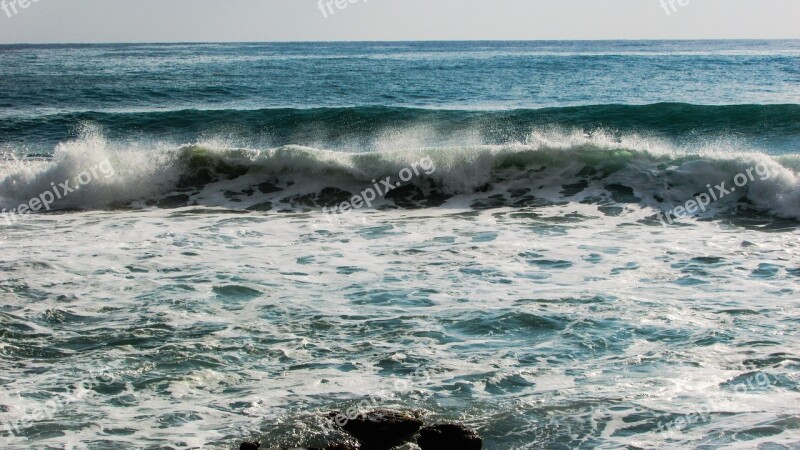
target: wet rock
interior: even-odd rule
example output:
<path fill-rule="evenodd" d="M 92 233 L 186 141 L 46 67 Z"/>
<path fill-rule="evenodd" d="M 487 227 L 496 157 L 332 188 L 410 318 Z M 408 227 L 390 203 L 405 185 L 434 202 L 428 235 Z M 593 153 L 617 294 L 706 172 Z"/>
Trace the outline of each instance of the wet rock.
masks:
<path fill-rule="evenodd" d="M 357 444 L 348 442 L 341 442 L 328 445 L 324 447 L 313 447 L 307 449 L 309 450 L 360 450 L 360 448 Z M 245 442 L 240 445 L 240 450 L 260 450 L 262 446 L 258 443 Z M 282 450 L 288 450 L 286 449 L 279 449 Z"/>
<path fill-rule="evenodd" d="M 418 444 L 422 450 L 448 450 L 452 449 L 467 450 L 482 450 L 482 440 L 476 432 L 461 425 L 453 424 L 441 424 L 423 428 L 420 432 L 420 436 L 418 440 Z"/>
<path fill-rule="evenodd" d="M 341 427 L 360 442 L 363 450 L 387 450 L 404 442 L 411 440 L 424 423 L 417 416 L 405 413 L 387 410 L 377 410 L 364 414 L 360 414 L 353 419 L 348 421 Z"/>
<path fill-rule="evenodd" d="M 364 414 L 360 414 L 348 421 L 343 413 L 331 412 L 327 417 L 335 425 L 351 435 L 357 442 L 349 438 L 320 447 L 310 447 L 306 450 L 389 450 L 404 444 L 412 443 L 418 434 L 417 444 L 421 450 L 483 450 L 483 441 L 476 431 L 459 424 L 439 424 L 422 428 L 423 424 L 418 413 L 412 413 L 379 409 Z M 262 450 L 259 443 L 243 442 L 239 450 Z"/>
<path fill-rule="evenodd" d="M 323 448 L 310 448 L 307 450 L 358 450 L 361 448 L 357 444 L 351 443 L 334 443 L 336 444 L 331 444 Z"/>

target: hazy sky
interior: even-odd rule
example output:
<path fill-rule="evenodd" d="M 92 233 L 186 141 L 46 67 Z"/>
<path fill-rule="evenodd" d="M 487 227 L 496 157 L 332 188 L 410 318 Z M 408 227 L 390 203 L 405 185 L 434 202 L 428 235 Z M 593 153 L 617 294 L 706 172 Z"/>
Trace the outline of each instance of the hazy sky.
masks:
<path fill-rule="evenodd" d="M 326 10 L 327 19 L 318 8 L 318 0 L 1 0 L 7 3 L 30 2 L 27 8 L 7 6 L 8 14 L 0 8 L 0 43 L 128 42 L 254 41 L 356 40 L 599 39 L 788 38 L 800 38 L 800 0 L 689 0 L 686 6 L 687 0 L 673 0 L 676 9 L 668 8 L 669 16 L 658 0 L 348 0 L 338 0 L 346 8 Z"/>

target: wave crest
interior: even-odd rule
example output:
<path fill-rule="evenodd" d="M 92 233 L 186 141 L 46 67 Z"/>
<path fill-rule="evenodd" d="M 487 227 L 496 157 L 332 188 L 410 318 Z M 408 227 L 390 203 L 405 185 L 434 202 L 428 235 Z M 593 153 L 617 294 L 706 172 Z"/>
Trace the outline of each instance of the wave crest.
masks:
<path fill-rule="evenodd" d="M 262 150 L 233 148 L 210 143 L 158 148 L 112 145 L 96 130 L 88 130 L 81 139 L 58 145 L 54 157 L 5 161 L 0 167 L 0 207 L 11 209 L 40 195 L 55 182 L 74 178 L 88 167 L 106 160 L 114 167 L 115 176 L 96 180 L 52 205 L 56 209 L 95 209 L 127 207 L 204 205 L 230 208 L 295 211 L 334 205 L 372 186 L 378 180 L 396 175 L 422 158 L 429 158 L 436 170 L 419 174 L 376 201 L 376 207 L 469 206 L 475 208 L 502 206 L 521 207 L 567 202 L 593 203 L 603 206 L 634 203 L 666 212 L 723 182 L 732 187 L 737 174 L 751 172 L 747 184 L 696 215 L 709 218 L 721 213 L 756 213 L 800 220 L 800 178 L 797 171 L 798 156 L 773 157 L 759 153 L 731 153 L 712 146 L 694 153 L 677 150 L 656 140 L 632 136 L 622 139 L 602 134 L 533 132 L 524 142 L 514 144 L 421 148 L 359 153 L 340 152 L 290 145 Z"/>

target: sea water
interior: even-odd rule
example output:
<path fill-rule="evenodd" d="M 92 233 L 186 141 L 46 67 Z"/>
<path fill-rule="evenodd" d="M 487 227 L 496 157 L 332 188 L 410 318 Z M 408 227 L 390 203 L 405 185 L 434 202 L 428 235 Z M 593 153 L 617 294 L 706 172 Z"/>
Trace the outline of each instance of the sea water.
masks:
<path fill-rule="evenodd" d="M 318 445 L 339 436 L 321 420 L 329 411 L 377 407 L 419 411 L 428 422 L 458 421 L 479 430 L 488 449 L 647 448 L 799 448 L 800 288 L 800 41 L 625 42 L 511 42 L 0 46 L 0 367 L 0 445 L 4 448 L 233 448 L 243 439 L 261 441 L 265 447 Z"/>

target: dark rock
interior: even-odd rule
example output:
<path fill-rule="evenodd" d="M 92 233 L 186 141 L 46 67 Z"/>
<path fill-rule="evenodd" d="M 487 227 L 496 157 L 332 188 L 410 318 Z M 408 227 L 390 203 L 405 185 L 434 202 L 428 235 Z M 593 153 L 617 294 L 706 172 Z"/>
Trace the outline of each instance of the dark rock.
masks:
<path fill-rule="evenodd" d="M 337 443 L 331 444 L 323 448 L 310 448 L 307 450 L 358 450 L 361 448 L 357 444 L 344 442 L 346 443 Z"/>
<path fill-rule="evenodd" d="M 341 443 L 336 443 L 328 445 L 324 448 L 312 447 L 307 450 L 358 450 L 360 449 L 358 445 L 354 443 L 343 442 Z M 240 446 L 240 450 L 260 450 L 260 443 L 243 442 Z"/>
<path fill-rule="evenodd" d="M 448 450 L 452 449 L 467 450 L 482 450 L 482 440 L 476 432 L 461 425 L 453 424 L 441 424 L 423 428 L 420 432 L 420 436 L 418 440 L 418 444 L 422 450 Z"/>
<path fill-rule="evenodd" d="M 386 410 L 377 410 L 364 414 L 360 414 L 353 419 L 348 421 L 342 427 L 345 431 L 357 439 L 362 445 L 362 450 L 387 450 L 404 442 L 411 440 L 424 423 L 419 418 L 410 414 Z M 335 423 L 336 413 L 332 417 Z"/>

